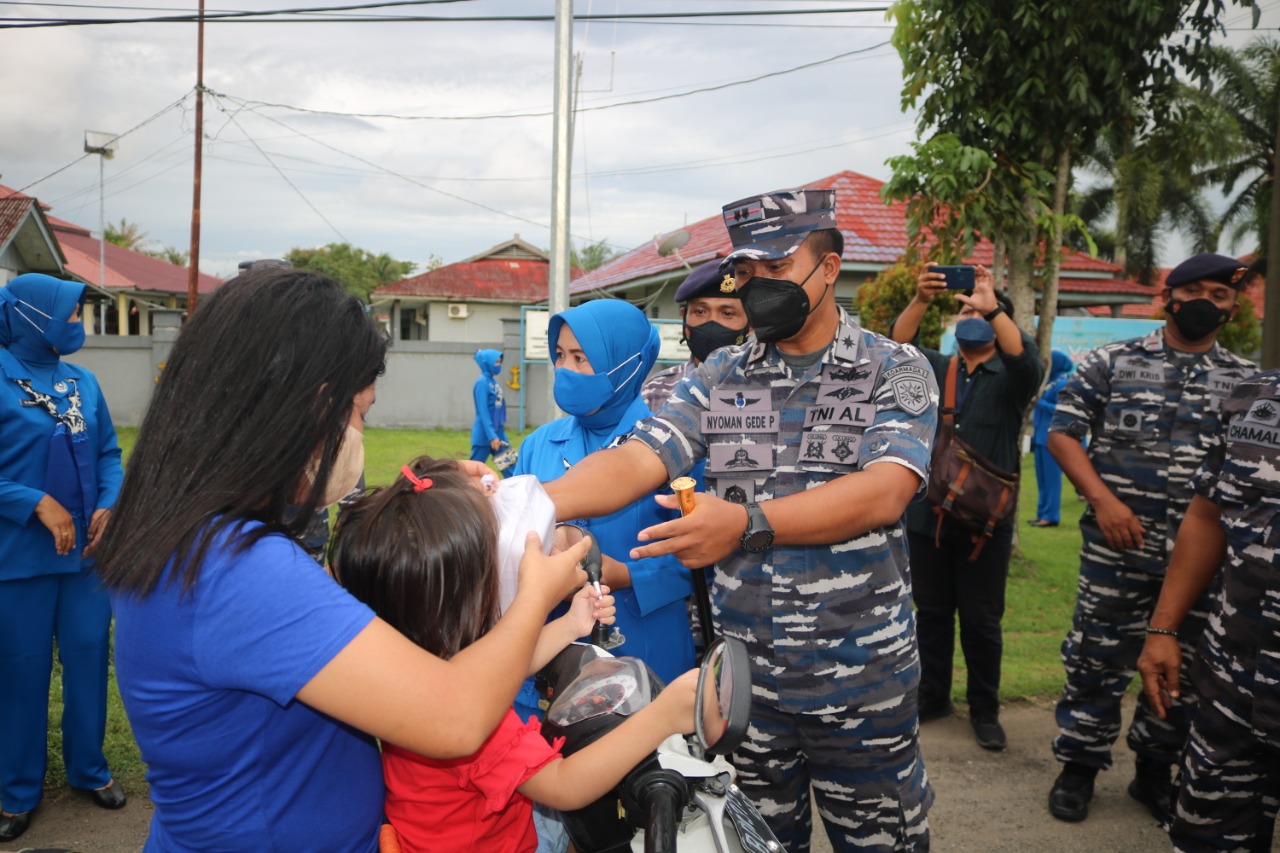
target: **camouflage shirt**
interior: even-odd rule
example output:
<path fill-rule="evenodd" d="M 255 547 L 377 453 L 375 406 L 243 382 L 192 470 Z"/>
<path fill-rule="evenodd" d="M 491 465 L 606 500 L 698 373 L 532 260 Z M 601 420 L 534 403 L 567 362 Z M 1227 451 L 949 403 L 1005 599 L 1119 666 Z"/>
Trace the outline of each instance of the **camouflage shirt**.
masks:
<path fill-rule="evenodd" d="M 927 361 L 916 349 L 863 330 L 842 309 L 835 341 L 811 365 L 795 374 L 776 348 L 754 341 L 716 351 L 677 385 L 666 406 L 638 425 L 633 437 L 655 449 L 673 478 L 706 458 L 707 491 L 729 500 L 758 502 L 799 493 L 881 461 L 902 464 L 926 481 L 937 416 L 937 387 Z M 755 555 L 740 549 L 715 566 L 712 607 L 720 630 L 745 642 L 751 654 L 754 698 L 789 713 L 820 713 L 891 700 L 914 688 L 918 680 L 918 659 L 904 529 L 900 521 L 838 543 L 807 546 L 779 545 Z"/>
<path fill-rule="evenodd" d="M 1088 453 L 1094 469 L 1114 494 L 1140 518 L 1144 532 L 1144 549 L 1118 553 L 1108 547 L 1090 507 L 1080 521 L 1086 558 L 1162 575 L 1179 524 L 1192 495 L 1190 479 L 1208 452 L 1221 445 L 1220 403 L 1239 380 L 1255 372 L 1254 364 L 1216 345 L 1201 354 L 1182 353 L 1166 346 L 1162 329 L 1145 337 L 1107 344 L 1090 352 L 1060 392 L 1050 431 L 1065 433 L 1077 439 L 1090 438 Z"/>
<path fill-rule="evenodd" d="M 1192 481 L 1196 492 L 1217 504 L 1228 545 L 1221 596 L 1215 603 L 1199 651 L 1195 681 L 1204 699 L 1221 705 L 1252 728 L 1255 736 L 1280 744 L 1280 644 L 1280 464 L 1280 370 L 1257 374 L 1239 383 L 1223 405 L 1222 419 L 1225 425 L 1225 443 L 1209 454 Z"/>
<path fill-rule="evenodd" d="M 666 402 L 675 386 L 695 367 L 691 359 L 681 364 L 674 365 L 649 377 L 642 386 L 640 394 L 645 403 L 651 411 L 657 411 Z"/>

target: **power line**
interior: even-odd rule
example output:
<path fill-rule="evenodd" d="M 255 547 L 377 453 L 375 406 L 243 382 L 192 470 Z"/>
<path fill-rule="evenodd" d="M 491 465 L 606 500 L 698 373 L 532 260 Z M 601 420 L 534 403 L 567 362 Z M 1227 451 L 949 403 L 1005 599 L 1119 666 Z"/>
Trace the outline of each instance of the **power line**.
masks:
<path fill-rule="evenodd" d="M 119 140 L 140 129 L 171 110 L 175 109 L 185 102 L 191 95 L 194 89 L 185 93 L 182 97 L 133 127 L 115 136 L 112 141 Z M 90 153 L 86 153 L 64 166 L 36 180 L 17 190 L 16 193 L 24 193 L 28 189 L 68 169 L 92 155 Z"/>
<path fill-rule="evenodd" d="M 347 8 L 372 8 L 389 6 L 463 2 L 469 0 L 400 0 L 398 1 L 347 7 L 205 14 L 203 20 L 207 23 L 404 23 L 411 22 L 456 23 L 470 22 L 547 23 L 554 22 L 554 15 L 476 15 L 440 16 L 416 15 L 299 17 L 301 15 Z M 691 19 L 828 15 L 874 12 L 886 13 L 890 7 L 881 5 L 824 9 L 795 9 L 659 12 L 637 13 L 606 13 L 574 16 L 574 21 L 654 22 Z M 158 23 L 193 23 L 202 19 L 199 15 L 182 14 L 151 17 L 125 18 L 7 18 L 20 23 L 2 23 L 0 28 L 31 28 Z"/>
<path fill-rule="evenodd" d="M 714 85 L 710 85 L 670 94 L 594 106 L 576 108 L 577 113 L 600 111 L 614 108 L 647 104 L 676 99 L 740 86 L 809 69 L 882 48 L 890 44 L 886 41 L 789 68 Z M 378 113 L 359 113 L 314 109 L 276 102 L 270 102 L 247 99 L 239 99 L 246 107 L 282 109 L 307 114 L 349 118 L 382 119 L 405 121 L 470 121 L 536 118 L 544 118 L 552 115 L 551 111 L 461 116 L 425 115 L 402 115 Z M 235 96 L 206 89 L 212 94 L 230 98 Z"/>

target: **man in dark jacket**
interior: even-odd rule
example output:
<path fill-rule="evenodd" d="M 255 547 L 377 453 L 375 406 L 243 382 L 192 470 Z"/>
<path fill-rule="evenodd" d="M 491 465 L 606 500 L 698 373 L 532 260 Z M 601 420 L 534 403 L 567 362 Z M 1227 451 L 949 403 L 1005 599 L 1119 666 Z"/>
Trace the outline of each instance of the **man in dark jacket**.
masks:
<path fill-rule="evenodd" d="M 956 615 L 960 622 L 961 645 L 968 673 L 966 695 L 977 744 L 988 750 L 1003 750 L 1008 742 L 999 721 L 998 693 L 1002 652 L 1002 620 L 1012 540 L 1012 523 L 999 525 L 975 555 L 975 532 L 934 506 L 921 493 L 908 509 L 906 516 L 922 669 L 919 693 L 920 722 L 947 716 L 953 710 L 950 700 Z M 955 433 L 992 464 L 1011 473 L 1019 470 L 1019 437 L 1023 418 L 1044 376 L 1036 345 L 1012 320 L 1007 299 L 995 292 L 993 275 L 983 267 L 977 267 L 973 291 L 956 295 L 961 305 L 955 330 L 958 350 Z M 915 298 L 896 320 L 890 337 L 905 344 L 915 338 L 926 310 L 946 288 L 945 276 L 931 267 L 920 274 Z M 953 356 L 922 348 L 935 373 L 942 401 L 947 399 L 948 367 Z"/>

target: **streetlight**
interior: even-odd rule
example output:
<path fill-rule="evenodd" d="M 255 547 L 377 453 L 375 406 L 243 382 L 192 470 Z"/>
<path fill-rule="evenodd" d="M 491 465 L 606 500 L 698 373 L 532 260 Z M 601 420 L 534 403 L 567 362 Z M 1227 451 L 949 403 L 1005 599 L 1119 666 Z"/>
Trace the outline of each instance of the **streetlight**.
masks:
<path fill-rule="evenodd" d="M 104 174 L 104 160 L 113 158 L 118 145 L 118 135 L 113 133 L 85 130 L 84 151 L 88 154 L 100 154 L 100 278 L 99 285 L 105 289 L 105 244 L 106 240 L 105 227 Z"/>

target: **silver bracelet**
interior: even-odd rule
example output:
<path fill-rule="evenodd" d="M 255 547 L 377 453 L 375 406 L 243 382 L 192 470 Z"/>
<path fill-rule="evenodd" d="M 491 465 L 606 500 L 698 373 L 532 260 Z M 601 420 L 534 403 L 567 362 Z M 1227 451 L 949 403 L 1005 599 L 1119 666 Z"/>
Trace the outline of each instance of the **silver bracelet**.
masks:
<path fill-rule="evenodd" d="M 1149 634 L 1154 634 L 1177 637 L 1177 631 L 1159 628 L 1148 625 L 1145 630 Z"/>

